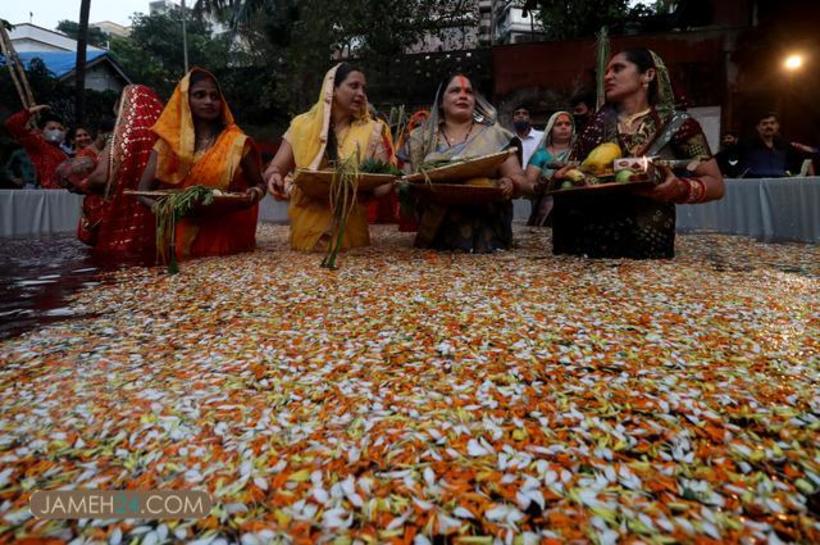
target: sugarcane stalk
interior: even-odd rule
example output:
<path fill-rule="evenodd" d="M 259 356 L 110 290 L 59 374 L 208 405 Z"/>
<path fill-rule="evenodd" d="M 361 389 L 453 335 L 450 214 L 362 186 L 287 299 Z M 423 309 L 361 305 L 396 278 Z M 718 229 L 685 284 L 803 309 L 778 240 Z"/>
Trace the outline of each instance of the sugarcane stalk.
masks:
<path fill-rule="evenodd" d="M 6 64 L 21 103 L 25 109 L 32 107 L 34 103 L 25 73 L 20 65 L 20 61 L 11 43 L 5 28 L 0 25 L 0 49 L 3 55 L 6 59 Z"/>
<path fill-rule="evenodd" d="M 170 274 L 178 274 L 179 268 L 176 254 L 175 235 L 176 222 L 190 213 L 197 204 L 207 206 L 213 202 L 213 189 L 203 186 L 192 186 L 181 191 L 172 193 L 158 198 L 154 208 L 156 219 L 156 237 L 157 259 L 160 263 L 166 263 Z"/>
<path fill-rule="evenodd" d="M 604 104 L 606 99 L 605 94 L 604 78 L 610 53 L 610 42 L 607 26 L 602 26 L 597 38 L 596 78 L 596 110 L 599 110 Z"/>
<path fill-rule="evenodd" d="M 332 215 L 331 232 L 331 238 L 328 245 L 327 253 L 321 264 L 322 268 L 336 269 L 336 259 L 342 247 L 348 218 L 355 209 L 357 196 L 358 181 L 357 154 L 339 163 L 335 171 L 331 184 L 329 198 Z"/>

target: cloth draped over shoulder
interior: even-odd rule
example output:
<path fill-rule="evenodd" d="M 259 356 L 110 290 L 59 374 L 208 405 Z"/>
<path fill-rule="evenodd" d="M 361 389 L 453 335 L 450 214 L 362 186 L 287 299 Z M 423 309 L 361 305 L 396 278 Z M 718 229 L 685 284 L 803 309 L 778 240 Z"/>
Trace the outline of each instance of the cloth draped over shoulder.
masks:
<path fill-rule="evenodd" d="M 557 111 L 550 117 L 544 131 L 544 135 L 526 167 L 535 167 L 539 169 L 541 178 L 548 179 L 554 175 L 555 169 L 549 167 L 548 163 L 564 161 L 570 156 L 575 139 L 575 125 L 572 115 L 566 111 Z M 567 117 L 570 121 L 572 129 L 571 139 L 568 148 L 554 154 L 548 149 L 552 144 L 552 131 L 557 121 L 562 115 Z M 547 223 L 553 204 L 553 197 L 544 195 L 536 195 L 532 200 L 532 209 L 527 224 L 531 226 L 542 226 Z"/>
<path fill-rule="evenodd" d="M 423 123 L 411 132 L 406 145 L 402 152 L 404 160 L 409 162 L 414 173 L 419 171 L 424 163 L 461 158 L 474 158 L 502 151 L 510 145 L 513 134 L 500 126 L 497 121 L 497 110 L 476 92 L 475 97 L 474 127 L 468 139 L 464 142 L 450 147 L 441 136 L 441 126 L 444 121 L 441 111 L 440 104 L 444 90 L 439 89 L 429 115 Z"/>
<path fill-rule="evenodd" d="M 662 258 L 674 258 L 675 216 L 675 204 L 663 203 L 627 193 L 622 193 L 602 199 L 597 195 L 556 195 L 553 228 L 553 252 L 559 255 L 566 253 L 593 257 Z M 574 145 L 570 159 L 583 160 L 598 145 L 608 142 L 618 143 L 624 156 L 658 156 L 669 159 L 684 159 L 712 155 L 699 123 L 686 113 L 675 110 L 674 95 L 668 71 L 661 58 L 652 52 L 657 77 L 658 95 L 653 105 L 637 122 L 636 129 L 628 133 L 619 130 L 617 112 L 613 106 L 607 104 L 598 111 Z"/>
<path fill-rule="evenodd" d="M 549 119 L 544 131 L 544 135 L 531 159 L 528 166 L 537 166 L 541 171 L 541 176 L 545 178 L 551 177 L 555 170 L 546 166 L 547 163 L 554 161 L 564 161 L 570 154 L 575 141 L 575 127 L 573 117 L 569 112 L 563 111 L 557 111 Z M 569 147 L 565 150 L 559 152 L 554 155 L 549 151 L 549 147 L 553 144 L 552 139 L 552 132 L 555 124 L 562 115 L 568 117 L 570 121 L 572 129 L 572 134 Z"/>
<path fill-rule="evenodd" d="M 202 68 L 193 68 L 178 84 L 161 115 L 152 129 L 158 138 L 154 148 L 157 154 L 156 178 L 164 187 L 182 189 L 196 185 L 200 185 L 225 191 L 241 192 L 248 188 L 248 183 L 242 174 L 241 163 L 246 154 L 252 154 L 252 160 L 259 161 L 258 154 L 252 142 L 237 125 L 222 93 L 221 120 L 223 127 L 212 146 L 200 153 L 195 150 L 196 138 L 194 122 L 189 103 L 190 80 L 193 73 L 203 72 L 216 82 L 216 78 Z M 258 204 L 248 208 L 229 212 L 220 217 L 184 218 L 177 223 L 175 240 L 177 256 L 184 258 L 227 254 L 251 250 L 255 245 L 255 233 L 258 210 Z"/>
<path fill-rule="evenodd" d="M 294 118 L 284 138 L 292 148 L 296 169 L 318 170 L 331 167 L 328 161 L 327 146 L 333 140 L 328 137 L 332 127 L 332 112 L 335 75 L 340 65 L 336 65 L 325 74 L 317 102 L 309 111 Z M 298 187 L 292 187 L 289 209 L 291 227 L 290 236 L 292 249 L 303 251 L 325 251 L 333 228 L 333 216 L 328 202 L 307 197 Z M 344 132 L 336 132 L 337 156 L 340 161 L 354 156 L 357 163 L 372 158 L 395 164 L 395 156 L 389 128 L 382 121 L 372 119 L 365 104 Z M 363 208 L 357 203 L 347 221 L 342 245 L 343 249 L 369 245 L 370 241 L 366 218 Z"/>
<path fill-rule="evenodd" d="M 117 119 L 107 152 L 99 155 L 100 160 L 106 162 L 107 184 L 103 196 L 89 195 L 84 198 L 83 213 L 78 231 L 79 237 L 100 251 L 126 256 L 146 258 L 155 255 L 155 224 L 153 214 L 135 198 L 122 192 L 137 189 L 157 136 L 150 130 L 162 112 L 163 104 L 154 91 L 144 85 L 127 85 L 122 92 Z"/>
<path fill-rule="evenodd" d="M 416 247 L 482 253 L 509 248 L 512 243 L 512 203 L 508 201 L 478 206 L 447 206 L 431 203 L 419 203 L 420 219 L 415 243 Z M 477 94 L 473 128 L 465 142 L 451 146 L 441 136 L 441 127 L 444 121 L 440 113 L 439 102 L 443 90 L 439 90 L 429 118 L 412 132 L 402 153 L 402 159 L 410 163 L 412 171 L 418 172 L 425 163 L 462 158 L 472 158 L 484 156 L 502 151 L 510 146 L 513 135 L 497 123 L 495 109 Z M 486 173 L 491 178 L 497 173 Z"/>

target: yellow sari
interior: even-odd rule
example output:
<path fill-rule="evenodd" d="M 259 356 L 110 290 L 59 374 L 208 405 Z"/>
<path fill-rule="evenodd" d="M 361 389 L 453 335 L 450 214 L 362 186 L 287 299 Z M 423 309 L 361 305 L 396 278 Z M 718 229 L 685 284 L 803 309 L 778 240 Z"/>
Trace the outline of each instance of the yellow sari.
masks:
<path fill-rule="evenodd" d="M 296 167 L 316 170 L 328 167 L 325 153 L 330 125 L 335 77 L 339 64 L 326 72 L 318 101 L 309 111 L 294 118 L 287 132 L 283 137 L 292 147 Z M 332 233 L 333 217 L 328 202 L 307 197 L 298 187 L 292 187 L 289 208 L 291 245 L 294 250 L 305 251 L 326 251 Z M 388 127 L 381 121 L 371 119 L 366 104 L 347 129 L 336 133 L 339 161 L 354 156 L 358 163 L 371 158 L 389 162 L 395 161 L 392 140 Z M 346 249 L 369 245 L 370 241 L 366 216 L 362 206 L 357 204 L 348 219 L 341 248 Z"/>

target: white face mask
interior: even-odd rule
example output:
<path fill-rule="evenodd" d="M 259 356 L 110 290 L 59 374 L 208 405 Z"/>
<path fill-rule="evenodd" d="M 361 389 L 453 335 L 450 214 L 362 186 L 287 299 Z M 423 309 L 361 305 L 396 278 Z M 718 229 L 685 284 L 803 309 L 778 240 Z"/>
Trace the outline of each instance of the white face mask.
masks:
<path fill-rule="evenodd" d="M 63 142 L 65 137 L 65 132 L 58 129 L 43 130 L 43 135 L 46 141 L 51 142 L 49 143 L 59 144 Z"/>

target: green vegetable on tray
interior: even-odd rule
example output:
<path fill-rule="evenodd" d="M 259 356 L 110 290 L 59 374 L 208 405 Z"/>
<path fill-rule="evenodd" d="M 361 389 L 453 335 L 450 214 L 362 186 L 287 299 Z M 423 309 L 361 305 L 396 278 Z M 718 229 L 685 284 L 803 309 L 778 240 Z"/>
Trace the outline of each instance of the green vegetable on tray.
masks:
<path fill-rule="evenodd" d="M 402 173 L 396 166 L 381 160 L 372 158 L 364 161 L 360 164 L 358 169 L 360 173 L 377 174 L 388 174 L 401 177 Z"/>
<path fill-rule="evenodd" d="M 158 197 L 152 209 L 156 218 L 156 241 L 157 259 L 162 263 L 167 263 L 169 274 L 177 274 L 179 270 L 175 249 L 175 226 L 178 220 L 191 213 L 196 206 L 210 205 L 214 199 L 214 189 L 198 185 L 190 187 L 178 192 L 171 192 L 166 195 Z"/>

